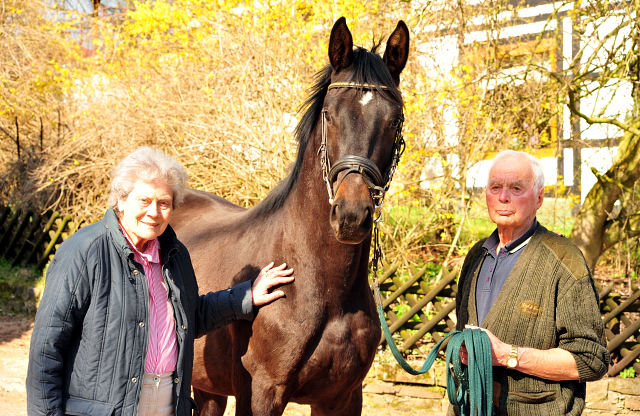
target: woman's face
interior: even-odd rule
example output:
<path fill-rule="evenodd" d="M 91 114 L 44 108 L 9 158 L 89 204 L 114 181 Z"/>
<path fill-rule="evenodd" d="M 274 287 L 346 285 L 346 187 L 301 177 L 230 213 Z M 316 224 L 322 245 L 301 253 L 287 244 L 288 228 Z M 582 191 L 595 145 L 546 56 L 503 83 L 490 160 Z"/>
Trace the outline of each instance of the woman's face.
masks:
<path fill-rule="evenodd" d="M 160 236 L 167 228 L 173 209 L 173 191 L 170 185 L 161 180 L 148 181 L 138 180 L 125 201 L 119 201 L 118 207 L 121 212 L 120 222 L 131 240 L 139 251 L 144 251 L 147 242 Z"/>

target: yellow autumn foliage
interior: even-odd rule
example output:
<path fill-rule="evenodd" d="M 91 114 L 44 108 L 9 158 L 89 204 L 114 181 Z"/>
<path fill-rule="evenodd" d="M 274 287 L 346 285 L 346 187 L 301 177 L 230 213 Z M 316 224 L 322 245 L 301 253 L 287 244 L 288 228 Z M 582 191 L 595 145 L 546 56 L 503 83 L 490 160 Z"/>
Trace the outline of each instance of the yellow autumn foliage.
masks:
<path fill-rule="evenodd" d="M 396 253 L 420 253 L 426 235 L 452 235 L 453 216 L 437 216 L 434 212 L 463 209 L 469 200 L 464 186 L 467 168 L 490 152 L 495 141 L 510 137 L 514 127 L 503 114 L 495 117 L 479 85 L 488 60 L 477 58 L 458 59 L 452 70 L 434 74 L 423 63 L 435 54 L 424 48 L 455 23 L 455 10 L 440 4 L 383 0 L 374 1 L 338 0 L 331 2 L 268 0 L 250 2 L 227 0 L 164 0 L 127 2 L 128 8 L 102 9 L 89 13 L 59 8 L 52 2 L 28 0 L 4 0 L 0 14 L 0 203 L 32 205 L 41 210 L 57 208 L 92 221 L 103 215 L 111 168 L 125 155 L 140 145 L 156 146 L 177 157 L 190 171 L 190 186 L 215 193 L 246 208 L 261 200 L 285 174 L 298 149 L 292 135 L 300 108 L 315 73 L 328 63 L 327 50 L 331 27 L 337 18 L 345 15 L 356 45 L 371 48 L 391 33 L 401 18 L 411 30 L 411 56 L 400 81 L 405 103 L 404 135 L 407 145 L 385 207 L 403 204 L 419 213 L 417 221 L 406 226 L 391 217 L 383 230 L 387 235 L 403 235 L 389 250 Z M 457 132 L 457 140 L 451 141 L 452 124 Z M 435 228 L 447 230 L 434 234 Z"/>

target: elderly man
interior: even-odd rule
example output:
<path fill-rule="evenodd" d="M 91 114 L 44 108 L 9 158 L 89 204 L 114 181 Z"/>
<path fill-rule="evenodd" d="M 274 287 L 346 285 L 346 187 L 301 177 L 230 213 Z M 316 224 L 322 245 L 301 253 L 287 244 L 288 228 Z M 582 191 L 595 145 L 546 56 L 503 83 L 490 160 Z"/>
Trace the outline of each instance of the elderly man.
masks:
<path fill-rule="evenodd" d="M 586 382 L 600 379 L 608 369 L 609 359 L 598 303 L 598 296 L 593 279 L 580 250 L 568 239 L 549 231 L 535 220 L 544 198 L 544 176 L 538 161 L 532 156 L 522 152 L 503 151 L 493 158 L 486 189 L 486 199 L 489 215 L 498 228 L 488 237 L 475 244 L 466 257 L 460 276 L 456 301 L 459 330 L 472 326 L 483 327 L 490 336 L 494 371 L 494 415 L 581 415 L 585 404 Z M 461 348 L 461 359 L 466 363 L 466 349 Z M 458 413 L 452 405 L 448 413 Z"/>

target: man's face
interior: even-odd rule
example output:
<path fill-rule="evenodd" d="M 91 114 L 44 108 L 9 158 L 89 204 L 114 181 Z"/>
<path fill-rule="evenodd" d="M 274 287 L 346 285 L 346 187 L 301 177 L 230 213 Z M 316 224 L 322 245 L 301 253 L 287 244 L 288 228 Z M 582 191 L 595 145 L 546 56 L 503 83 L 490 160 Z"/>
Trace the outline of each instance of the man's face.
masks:
<path fill-rule="evenodd" d="M 544 187 L 537 192 L 534 188 L 534 173 L 529 163 L 524 157 L 504 157 L 496 162 L 491 169 L 486 190 L 486 200 L 490 219 L 501 229 L 519 230 L 522 234 L 531 225 L 538 209 L 542 204 L 544 196 Z"/>

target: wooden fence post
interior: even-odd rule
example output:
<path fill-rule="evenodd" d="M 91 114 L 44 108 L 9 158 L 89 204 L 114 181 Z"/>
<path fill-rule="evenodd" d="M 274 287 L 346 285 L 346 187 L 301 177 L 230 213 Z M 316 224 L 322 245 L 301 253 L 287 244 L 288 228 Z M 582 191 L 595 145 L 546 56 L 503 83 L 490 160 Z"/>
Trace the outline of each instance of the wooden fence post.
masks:
<path fill-rule="evenodd" d="M 2 215 L 1 213 L 0 215 L 0 233 L 3 232 L 1 231 L 4 223 L 11 212 L 11 209 L 8 207 L 3 207 Z"/>
<path fill-rule="evenodd" d="M 18 220 L 21 210 L 16 210 L 5 228 L 5 232 L 0 238 L 0 255 L 6 250 L 4 249 L 5 245 L 11 236 L 12 231 L 16 224 Z"/>
<path fill-rule="evenodd" d="M 39 261 L 36 266 L 41 271 L 49 260 L 49 256 L 57 243 L 57 242 L 64 230 L 67 225 L 71 220 L 71 216 L 65 216 L 62 221 L 58 229 L 53 236 L 49 244 L 45 250 L 44 254 Z"/>
<path fill-rule="evenodd" d="M 32 225 L 27 233 L 22 245 L 18 251 L 11 264 L 11 267 L 14 267 L 18 265 L 24 256 L 29 246 L 31 240 L 35 234 L 35 233 L 39 228 L 42 218 L 40 214 L 36 213 L 32 220 Z"/>
<path fill-rule="evenodd" d="M 25 263 L 30 264 L 35 262 L 39 248 L 44 242 L 47 236 L 49 231 L 57 218 L 59 217 L 59 213 L 57 212 L 52 213 L 50 218 L 46 225 L 45 225 L 44 229 L 42 233 L 39 237 L 26 260 Z"/>
<path fill-rule="evenodd" d="M 27 210 L 22 220 L 19 224 L 11 240 L 6 248 L 3 253 L 1 246 L 0 247 L 0 256 L 4 256 L 5 258 L 9 259 L 15 246 L 22 237 L 22 235 L 27 226 L 28 226 L 29 220 L 33 215 L 33 213 L 31 210 Z"/>

